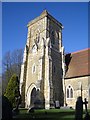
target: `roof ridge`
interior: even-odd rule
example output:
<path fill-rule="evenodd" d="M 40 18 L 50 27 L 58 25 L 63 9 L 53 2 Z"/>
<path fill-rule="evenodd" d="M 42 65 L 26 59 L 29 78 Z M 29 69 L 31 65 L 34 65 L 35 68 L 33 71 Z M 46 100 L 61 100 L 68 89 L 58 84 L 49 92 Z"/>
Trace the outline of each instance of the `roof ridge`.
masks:
<path fill-rule="evenodd" d="M 80 50 L 70 53 L 73 54 L 80 53 L 81 52 L 90 50 L 90 48 L 87 48 Z"/>

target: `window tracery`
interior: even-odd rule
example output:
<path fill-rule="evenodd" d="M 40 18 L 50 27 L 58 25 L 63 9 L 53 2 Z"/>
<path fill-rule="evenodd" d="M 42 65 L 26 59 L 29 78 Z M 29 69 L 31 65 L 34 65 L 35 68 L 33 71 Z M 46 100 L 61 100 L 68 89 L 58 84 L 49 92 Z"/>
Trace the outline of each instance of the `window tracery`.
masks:
<path fill-rule="evenodd" d="M 66 90 L 66 94 L 67 92 L 66 96 L 67 94 L 67 98 L 73 98 L 73 88 L 69 85 Z"/>

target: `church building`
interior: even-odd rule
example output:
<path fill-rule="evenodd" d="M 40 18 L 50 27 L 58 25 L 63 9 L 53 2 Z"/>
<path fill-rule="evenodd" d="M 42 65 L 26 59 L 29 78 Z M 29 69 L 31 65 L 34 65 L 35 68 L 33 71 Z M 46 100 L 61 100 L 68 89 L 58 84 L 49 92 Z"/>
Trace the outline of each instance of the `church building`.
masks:
<path fill-rule="evenodd" d="M 54 108 L 58 108 L 58 107 L 67 105 L 71 107 L 75 108 L 75 104 L 77 99 L 77 97 L 82 96 L 83 102 L 85 97 L 86 98 L 87 98 L 89 109 L 90 107 L 90 71 L 88 65 L 89 67 L 90 59 L 90 49 L 87 49 L 72 53 L 66 54 L 65 56 L 64 49 L 64 48 L 62 44 L 62 35 L 63 25 L 59 22 L 45 10 L 41 13 L 41 15 L 40 16 L 29 22 L 27 26 L 28 30 L 27 37 L 27 41 L 25 47 L 22 66 L 21 67 L 20 87 L 20 91 L 22 98 L 22 106 L 27 108 L 31 107 L 35 104 L 41 105 L 39 106 L 46 109 Z"/>
<path fill-rule="evenodd" d="M 90 71 L 89 67 L 90 63 L 90 48 L 82 50 L 76 52 L 67 54 L 65 56 L 66 70 L 65 79 L 64 77 L 65 81 L 65 94 L 64 99 L 65 97 L 65 102 L 67 105 L 72 107 L 75 108 L 76 101 L 79 96 L 83 96 L 82 97 L 83 102 L 85 98 L 86 98 L 88 102 L 88 106 L 90 109 Z"/>

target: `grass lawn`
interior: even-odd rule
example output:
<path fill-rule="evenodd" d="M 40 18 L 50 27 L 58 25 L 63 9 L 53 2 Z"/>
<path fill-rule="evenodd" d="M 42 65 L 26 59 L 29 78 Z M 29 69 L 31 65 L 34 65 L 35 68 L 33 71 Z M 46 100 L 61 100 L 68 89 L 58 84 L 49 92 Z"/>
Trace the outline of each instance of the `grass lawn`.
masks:
<path fill-rule="evenodd" d="M 14 116 L 14 120 L 18 120 L 16 119 L 21 120 L 19 119 L 24 120 L 22 119 L 27 120 L 38 120 L 36 119 L 41 120 L 74 120 L 75 116 L 75 111 L 74 110 L 66 109 L 68 110 L 62 109 L 56 109 L 44 110 L 46 109 L 40 110 L 35 110 L 34 113 L 27 113 L 27 109 L 20 109 L 20 113 L 18 115 Z M 85 116 L 85 112 L 84 111 L 83 118 Z"/>

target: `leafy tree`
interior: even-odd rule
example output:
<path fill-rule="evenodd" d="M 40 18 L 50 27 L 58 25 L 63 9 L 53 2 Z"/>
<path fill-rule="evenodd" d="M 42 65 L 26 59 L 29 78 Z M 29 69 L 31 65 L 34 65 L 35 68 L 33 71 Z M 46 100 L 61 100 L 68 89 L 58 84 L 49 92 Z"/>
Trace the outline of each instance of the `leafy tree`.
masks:
<path fill-rule="evenodd" d="M 5 96 L 6 96 L 11 103 L 14 108 L 16 105 L 16 97 L 19 97 L 20 96 L 19 87 L 19 81 L 17 76 L 16 75 L 15 73 L 11 78 L 9 82 L 8 83 L 6 91 L 4 95 Z"/>

